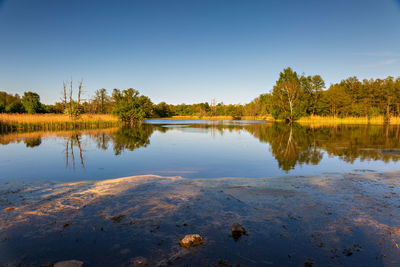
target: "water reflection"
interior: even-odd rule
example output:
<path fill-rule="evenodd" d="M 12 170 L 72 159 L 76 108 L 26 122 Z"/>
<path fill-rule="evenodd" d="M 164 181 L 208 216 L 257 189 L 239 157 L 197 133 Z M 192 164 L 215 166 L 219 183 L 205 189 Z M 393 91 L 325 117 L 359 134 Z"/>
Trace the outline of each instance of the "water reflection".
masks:
<path fill-rule="evenodd" d="M 77 147 L 79 153 L 80 163 L 83 168 L 85 168 L 84 160 L 83 155 L 83 151 L 80 139 L 81 139 L 81 133 L 77 132 L 74 132 L 66 137 L 66 143 L 65 147 L 66 155 L 66 168 L 70 167 L 69 166 L 70 160 L 71 157 L 72 165 L 72 166 L 75 171 L 75 160 L 74 147 Z"/>
<path fill-rule="evenodd" d="M 49 138 L 54 137 L 63 139 L 65 143 L 65 150 L 66 166 L 75 168 L 76 160 L 84 169 L 85 165 L 85 144 L 82 140 L 84 136 L 94 142 L 98 150 L 107 150 L 112 147 L 115 155 L 119 156 L 125 151 L 133 151 L 139 148 L 145 148 L 151 145 L 151 137 L 154 132 L 166 133 L 169 129 L 187 133 L 218 135 L 222 136 L 227 132 L 248 132 L 262 143 L 266 143 L 269 150 L 277 162 L 280 169 L 287 172 L 299 165 L 316 165 L 320 163 L 325 152 L 329 155 L 338 157 L 343 161 L 351 163 L 358 159 L 362 161 L 366 160 L 387 162 L 392 161 L 397 162 L 400 157 L 400 129 L 399 125 L 353 125 L 319 126 L 306 126 L 298 124 L 268 123 L 208 122 L 195 123 L 189 122 L 176 122 L 156 121 L 149 123 L 145 123 L 132 127 L 126 127 L 104 130 L 49 132 L 13 133 L 0 135 L 0 144 L 5 145 L 12 143 L 25 143 L 26 147 L 33 148 L 40 146 L 43 138 Z M 193 145 L 197 140 L 193 135 Z"/>

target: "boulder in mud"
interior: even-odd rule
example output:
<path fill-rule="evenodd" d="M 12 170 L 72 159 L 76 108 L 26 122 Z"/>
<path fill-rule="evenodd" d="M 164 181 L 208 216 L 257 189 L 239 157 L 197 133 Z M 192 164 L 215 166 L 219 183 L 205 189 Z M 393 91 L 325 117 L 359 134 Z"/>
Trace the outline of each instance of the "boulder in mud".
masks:
<path fill-rule="evenodd" d="M 246 230 L 243 226 L 238 223 L 233 223 L 232 226 L 232 237 L 233 237 L 235 241 L 239 240 L 242 235 L 246 234 Z"/>
<path fill-rule="evenodd" d="M 181 240 L 179 244 L 183 247 L 185 248 L 189 248 L 194 247 L 196 246 L 204 243 L 205 239 L 203 238 L 198 234 L 190 234 L 188 235 L 187 235 Z"/>
<path fill-rule="evenodd" d="M 81 261 L 75 260 L 66 260 L 68 261 L 63 261 L 55 263 L 54 266 L 55 267 L 83 267 L 84 265 L 85 264 Z"/>

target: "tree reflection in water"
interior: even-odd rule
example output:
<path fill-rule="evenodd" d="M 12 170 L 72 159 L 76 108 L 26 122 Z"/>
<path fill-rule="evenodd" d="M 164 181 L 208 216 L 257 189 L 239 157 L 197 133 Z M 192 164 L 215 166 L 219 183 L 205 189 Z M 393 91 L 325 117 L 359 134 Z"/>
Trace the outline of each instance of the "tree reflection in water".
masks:
<path fill-rule="evenodd" d="M 121 155 L 125 150 L 132 151 L 142 147 L 150 146 L 150 137 L 156 131 L 164 133 L 171 129 L 185 131 L 195 128 L 204 130 L 196 133 L 212 134 L 212 136 L 219 135 L 229 132 L 246 131 L 263 143 L 267 143 L 272 154 L 277 161 L 279 168 L 287 172 L 299 165 L 306 164 L 319 164 L 325 152 L 330 156 L 336 156 L 345 162 L 352 163 L 356 160 L 393 161 L 397 162 L 400 158 L 400 125 L 350 125 L 318 126 L 306 126 L 298 124 L 274 123 L 250 123 L 224 122 L 220 121 L 195 124 L 148 124 L 144 123 L 131 127 L 124 127 L 117 129 L 80 131 L 46 132 L 14 133 L 0 135 L 0 144 L 5 145 L 12 143 L 24 142 L 26 146 L 33 148 L 41 145 L 42 139 L 51 136 L 63 137 L 66 141 L 65 145 L 66 167 L 70 164 L 75 169 L 75 157 L 79 157 L 80 165 L 85 169 L 84 152 L 85 152 L 83 139 L 94 141 L 98 149 L 105 150 L 112 146 L 115 155 Z"/>
<path fill-rule="evenodd" d="M 321 160 L 324 152 L 331 156 L 337 156 L 342 160 L 346 162 L 352 163 L 357 159 L 363 160 L 398 161 L 400 158 L 399 125 L 347 125 L 325 126 L 304 126 L 297 124 L 275 123 L 271 125 L 250 125 L 244 126 L 248 131 L 262 142 L 269 143 L 271 151 L 278 163 L 280 168 L 286 171 L 293 169 L 297 164 L 318 164 Z"/>
<path fill-rule="evenodd" d="M 79 151 L 80 163 L 83 168 L 85 168 L 84 160 L 83 155 L 83 150 L 81 144 L 81 133 L 77 132 L 75 132 L 68 136 L 67 137 L 65 149 L 66 153 L 66 168 L 70 167 L 69 166 L 69 158 L 71 155 L 73 169 L 75 170 L 75 161 L 74 146 L 78 148 Z"/>

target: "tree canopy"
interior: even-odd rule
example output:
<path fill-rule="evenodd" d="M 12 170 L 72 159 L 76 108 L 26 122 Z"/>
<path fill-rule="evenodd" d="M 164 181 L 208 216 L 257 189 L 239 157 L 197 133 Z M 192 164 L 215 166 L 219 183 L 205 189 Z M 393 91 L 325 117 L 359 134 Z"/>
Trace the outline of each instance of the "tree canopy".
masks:
<path fill-rule="evenodd" d="M 41 108 L 40 97 L 37 93 L 32 92 L 28 91 L 30 92 L 25 92 L 21 100 L 22 104 L 23 105 L 26 112 L 30 114 L 40 113 L 41 112 Z"/>
<path fill-rule="evenodd" d="M 124 90 L 114 89 L 113 91 L 112 98 L 114 102 L 114 105 L 112 113 L 116 115 L 123 121 L 126 123 L 134 123 L 152 115 L 153 108 L 153 104 L 148 96 L 140 95 L 138 91 L 132 88 Z"/>

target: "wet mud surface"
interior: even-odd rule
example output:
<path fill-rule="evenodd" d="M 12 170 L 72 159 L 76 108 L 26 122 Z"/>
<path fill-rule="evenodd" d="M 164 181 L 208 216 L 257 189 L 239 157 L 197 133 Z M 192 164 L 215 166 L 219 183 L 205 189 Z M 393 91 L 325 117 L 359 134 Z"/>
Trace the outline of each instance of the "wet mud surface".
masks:
<path fill-rule="evenodd" d="M 242 178 L 192 179 L 147 175 L 92 182 L 62 183 L 6 183 L 0 185 L 0 266 L 29 265 L 50 265 L 58 261 L 74 259 L 83 261 L 86 266 L 135 266 L 135 262 L 143 262 L 151 266 L 333 266 L 400 266 L 400 172 L 382 173 L 358 172 L 310 177 L 288 177 L 257 179 Z M 200 234 L 205 240 L 203 244 L 189 249 L 180 246 L 179 242 L 186 234 Z M 241 237 L 232 236 L 231 230 L 234 223 L 239 223 L 247 230 Z"/>

